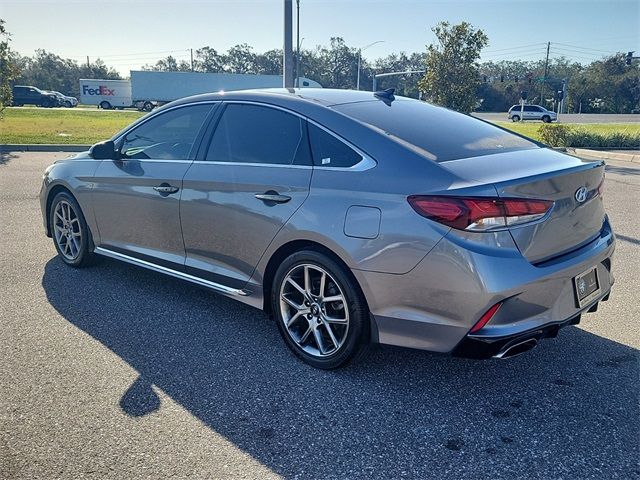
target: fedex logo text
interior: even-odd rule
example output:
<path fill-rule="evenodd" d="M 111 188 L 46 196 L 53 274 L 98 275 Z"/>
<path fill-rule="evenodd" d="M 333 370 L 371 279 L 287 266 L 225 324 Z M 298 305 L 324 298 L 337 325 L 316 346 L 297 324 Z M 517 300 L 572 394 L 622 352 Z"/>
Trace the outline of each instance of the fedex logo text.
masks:
<path fill-rule="evenodd" d="M 94 95 L 111 96 L 115 96 L 114 89 L 110 89 L 105 86 L 100 86 L 97 88 L 92 88 L 86 85 L 83 85 L 83 92 L 82 90 L 83 95 Z"/>

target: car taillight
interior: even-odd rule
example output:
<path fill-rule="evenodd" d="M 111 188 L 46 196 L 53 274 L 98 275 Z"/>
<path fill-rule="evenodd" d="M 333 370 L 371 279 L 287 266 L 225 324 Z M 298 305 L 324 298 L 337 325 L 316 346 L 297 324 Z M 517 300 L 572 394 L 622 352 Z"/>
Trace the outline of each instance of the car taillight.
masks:
<path fill-rule="evenodd" d="M 529 199 L 514 199 L 436 196 L 420 195 L 413 195 L 408 197 L 408 202 L 417 213 L 425 217 L 456 229 L 472 231 L 484 231 L 516 225 L 534 221 L 544 217 L 553 205 L 552 201 Z"/>

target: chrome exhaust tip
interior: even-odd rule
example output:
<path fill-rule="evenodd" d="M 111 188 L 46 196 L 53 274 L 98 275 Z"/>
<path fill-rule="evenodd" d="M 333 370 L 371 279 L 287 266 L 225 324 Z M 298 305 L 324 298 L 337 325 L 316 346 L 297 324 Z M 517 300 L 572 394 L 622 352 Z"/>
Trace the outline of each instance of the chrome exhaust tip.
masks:
<path fill-rule="evenodd" d="M 531 350 L 537 346 L 538 342 L 535 338 L 531 338 L 524 341 L 512 345 L 496 354 L 493 358 L 504 359 L 513 357 L 521 354 Z"/>

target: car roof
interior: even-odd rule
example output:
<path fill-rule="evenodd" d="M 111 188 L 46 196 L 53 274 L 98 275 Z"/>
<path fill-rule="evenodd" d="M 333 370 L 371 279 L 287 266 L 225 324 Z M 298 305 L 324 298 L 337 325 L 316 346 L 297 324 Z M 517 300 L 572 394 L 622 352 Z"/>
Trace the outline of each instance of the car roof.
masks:
<path fill-rule="evenodd" d="M 285 89 L 287 88 L 272 88 L 270 89 L 259 89 L 228 91 L 222 91 L 214 93 L 201 94 L 184 98 L 172 103 L 174 105 L 182 103 L 191 103 L 195 101 L 204 101 L 237 100 L 257 101 L 271 99 L 276 103 L 285 102 L 306 102 L 318 104 L 329 107 L 341 104 L 368 101 L 375 101 L 380 99 L 370 91 L 345 90 L 335 89 L 311 88 Z M 396 99 L 402 99 L 405 97 L 396 97 Z"/>

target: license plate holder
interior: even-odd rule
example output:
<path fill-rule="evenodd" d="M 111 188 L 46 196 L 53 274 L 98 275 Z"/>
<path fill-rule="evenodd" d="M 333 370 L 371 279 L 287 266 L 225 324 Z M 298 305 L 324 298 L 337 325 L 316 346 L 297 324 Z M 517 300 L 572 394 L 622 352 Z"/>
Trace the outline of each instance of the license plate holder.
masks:
<path fill-rule="evenodd" d="M 573 281 L 576 300 L 579 307 L 585 306 L 598 297 L 601 291 L 601 287 L 598 276 L 597 265 L 574 277 Z"/>

